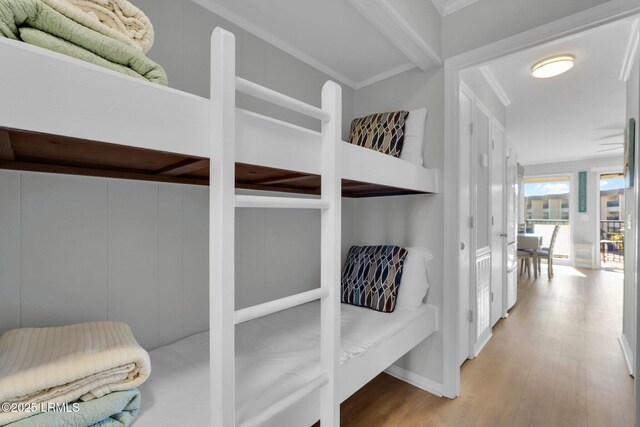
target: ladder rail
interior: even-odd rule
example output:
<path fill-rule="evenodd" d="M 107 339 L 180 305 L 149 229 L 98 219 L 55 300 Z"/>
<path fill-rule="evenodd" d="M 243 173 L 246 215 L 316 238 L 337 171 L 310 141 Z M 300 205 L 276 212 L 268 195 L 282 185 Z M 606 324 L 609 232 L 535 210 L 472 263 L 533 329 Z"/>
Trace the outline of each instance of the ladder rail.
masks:
<path fill-rule="evenodd" d="M 217 27 L 212 34 L 211 77 L 211 101 L 210 170 L 211 184 L 209 188 L 209 287 L 210 309 L 209 315 L 210 329 L 210 418 L 212 427 L 235 427 L 235 334 L 234 311 L 235 289 L 234 253 L 235 249 L 235 104 L 235 37 L 230 33 Z"/>
<path fill-rule="evenodd" d="M 332 119 L 322 123 L 321 172 L 321 198 L 331 205 L 321 213 L 321 286 L 327 290 L 328 296 L 321 301 L 321 369 L 328 374 L 329 382 L 321 388 L 321 425 L 338 427 L 340 422 L 339 375 L 340 330 L 340 283 L 341 249 L 341 169 L 339 146 L 341 139 L 341 124 L 342 110 L 341 87 L 333 82 L 327 81 L 322 90 L 322 109 L 330 112 Z"/>

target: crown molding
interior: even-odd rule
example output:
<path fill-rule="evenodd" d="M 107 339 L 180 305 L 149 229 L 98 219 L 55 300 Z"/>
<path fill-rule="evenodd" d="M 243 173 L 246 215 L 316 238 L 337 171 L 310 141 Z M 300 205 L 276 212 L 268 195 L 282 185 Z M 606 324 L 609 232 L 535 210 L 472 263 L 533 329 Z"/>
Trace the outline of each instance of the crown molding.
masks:
<path fill-rule="evenodd" d="M 443 62 L 439 55 L 412 28 L 408 23 L 387 0 L 349 0 L 349 2 L 385 36 L 390 41 L 418 67 L 422 70 L 426 71 L 441 65 Z"/>
<path fill-rule="evenodd" d="M 483 65 L 478 69 L 500 101 L 505 107 L 509 106 L 512 102 L 507 94 L 505 89 L 500 83 L 495 75 L 491 69 L 488 65 Z"/>
<path fill-rule="evenodd" d="M 335 79 L 351 88 L 355 88 L 358 84 L 332 68 L 304 53 L 260 27 L 254 24 L 238 14 L 230 10 L 215 0 L 192 0 L 197 4 L 229 21 L 261 39 L 271 44 L 303 62 Z"/>
<path fill-rule="evenodd" d="M 410 70 L 416 68 L 416 65 L 411 62 L 394 68 L 362 81 L 357 83 L 354 88 L 357 90 L 376 83 L 402 73 Z"/>
<path fill-rule="evenodd" d="M 457 11 L 474 3 L 479 0 L 432 0 L 432 2 L 442 17 L 446 16 Z"/>
<path fill-rule="evenodd" d="M 443 16 L 445 16 L 455 12 L 464 8 L 478 1 L 479 0 L 447 0 L 446 3 Z"/>
<path fill-rule="evenodd" d="M 626 82 L 629 78 L 637 56 L 640 45 L 640 19 L 636 18 L 631 25 L 631 30 L 626 52 L 624 58 L 620 75 L 620 81 Z"/>

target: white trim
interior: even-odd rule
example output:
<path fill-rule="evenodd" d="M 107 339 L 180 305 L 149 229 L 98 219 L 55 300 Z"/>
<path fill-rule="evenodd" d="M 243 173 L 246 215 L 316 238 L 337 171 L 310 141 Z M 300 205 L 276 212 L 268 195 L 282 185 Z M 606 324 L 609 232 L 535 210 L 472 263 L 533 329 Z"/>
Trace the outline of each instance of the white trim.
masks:
<path fill-rule="evenodd" d="M 260 27 L 252 23 L 245 18 L 230 10 L 215 0 L 192 0 L 197 4 L 227 20 L 280 49 L 303 62 L 354 89 L 357 83 L 330 67 L 306 54 Z"/>
<path fill-rule="evenodd" d="M 506 91 L 497 78 L 491 69 L 489 65 L 484 65 L 480 67 L 479 66 L 479 70 L 493 91 L 500 101 L 505 107 L 509 106 L 512 102 L 506 92 Z"/>
<path fill-rule="evenodd" d="M 478 343 L 476 343 L 476 345 L 474 349 L 474 353 L 473 358 L 479 357 L 478 356 L 486 345 L 490 340 L 492 337 L 492 333 L 489 333 L 485 338 L 484 340 Z"/>
<path fill-rule="evenodd" d="M 349 2 L 395 46 L 399 50 L 404 54 L 417 66 L 423 71 L 427 71 L 443 64 L 442 60 L 436 52 L 411 26 L 397 11 L 387 0 L 349 0 Z"/>
<path fill-rule="evenodd" d="M 432 0 L 433 5 L 434 5 L 442 17 L 448 15 L 457 11 L 474 3 L 479 0 Z"/>
<path fill-rule="evenodd" d="M 445 139 L 444 164 L 451 166 L 444 169 L 445 236 L 450 237 L 444 241 L 444 283 L 459 283 L 459 222 L 458 218 L 459 198 L 459 166 L 459 146 L 458 124 L 459 83 L 460 71 L 465 68 L 480 65 L 494 59 L 535 46 L 594 29 L 606 24 L 630 17 L 640 12 L 640 6 L 636 0 L 613 0 L 575 14 L 458 55 L 445 60 L 444 66 L 445 96 Z M 460 394 L 460 368 L 457 364 L 458 344 L 458 286 L 445 286 L 443 298 L 443 395 L 454 398 Z"/>
<path fill-rule="evenodd" d="M 353 88 L 357 90 L 376 83 L 405 72 L 410 70 L 416 68 L 415 64 L 411 62 L 400 66 L 399 66 L 357 83 L 355 85 Z"/>
<path fill-rule="evenodd" d="M 447 0 L 446 3 L 443 16 L 445 16 L 455 12 L 464 8 L 478 1 L 479 0 Z"/>
<path fill-rule="evenodd" d="M 624 59 L 620 76 L 620 81 L 626 82 L 629 78 L 634 65 L 640 43 L 640 19 L 635 19 L 632 24 L 631 31 Z"/>
<path fill-rule="evenodd" d="M 620 344 L 624 357 L 627 367 L 629 374 L 633 377 L 635 377 L 633 367 L 633 354 L 631 348 L 627 339 L 624 333 L 622 333 L 618 340 Z"/>
<path fill-rule="evenodd" d="M 443 385 L 411 371 L 409 371 L 396 365 L 390 365 L 385 371 L 385 373 L 416 387 L 435 395 L 439 397 L 443 397 Z"/>

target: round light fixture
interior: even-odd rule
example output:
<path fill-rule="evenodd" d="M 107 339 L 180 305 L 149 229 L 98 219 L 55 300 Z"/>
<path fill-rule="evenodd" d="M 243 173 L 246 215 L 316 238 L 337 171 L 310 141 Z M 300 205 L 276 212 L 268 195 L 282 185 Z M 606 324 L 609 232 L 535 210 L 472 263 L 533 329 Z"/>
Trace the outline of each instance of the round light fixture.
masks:
<path fill-rule="evenodd" d="M 531 69 L 532 76 L 538 78 L 548 78 L 557 76 L 566 72 L 575 66 L 575 56 L 566 54 L 545 59 L 533 65 Z"/>

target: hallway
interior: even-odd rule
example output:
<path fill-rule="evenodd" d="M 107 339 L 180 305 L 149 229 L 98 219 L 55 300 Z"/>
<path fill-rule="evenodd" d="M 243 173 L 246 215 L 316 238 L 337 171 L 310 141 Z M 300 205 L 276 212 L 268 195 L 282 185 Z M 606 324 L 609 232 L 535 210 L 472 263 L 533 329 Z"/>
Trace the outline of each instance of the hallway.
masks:
<path fill-rule="evenodd" d="M 341 405 L 342 426 L 576 426 L 633 426 L 633 380 L 629 375 L 618 340 L 621 332 L 623 277 L 621 273 L 599 270 L 578 270 L 564 266 L 554 266 L 555 277 L 549 282 L 544 265 L 541 278 L 536 281 L 524 277 L 520 279 L 518 301 L 507 319 L 500 320 L 494 328 L 492 338 L 477 359 L 468 361 L 463 365 L 461 375 L 462 389 L 461 396 L 454 400 L 438 398 L 383 373 Z"/>

